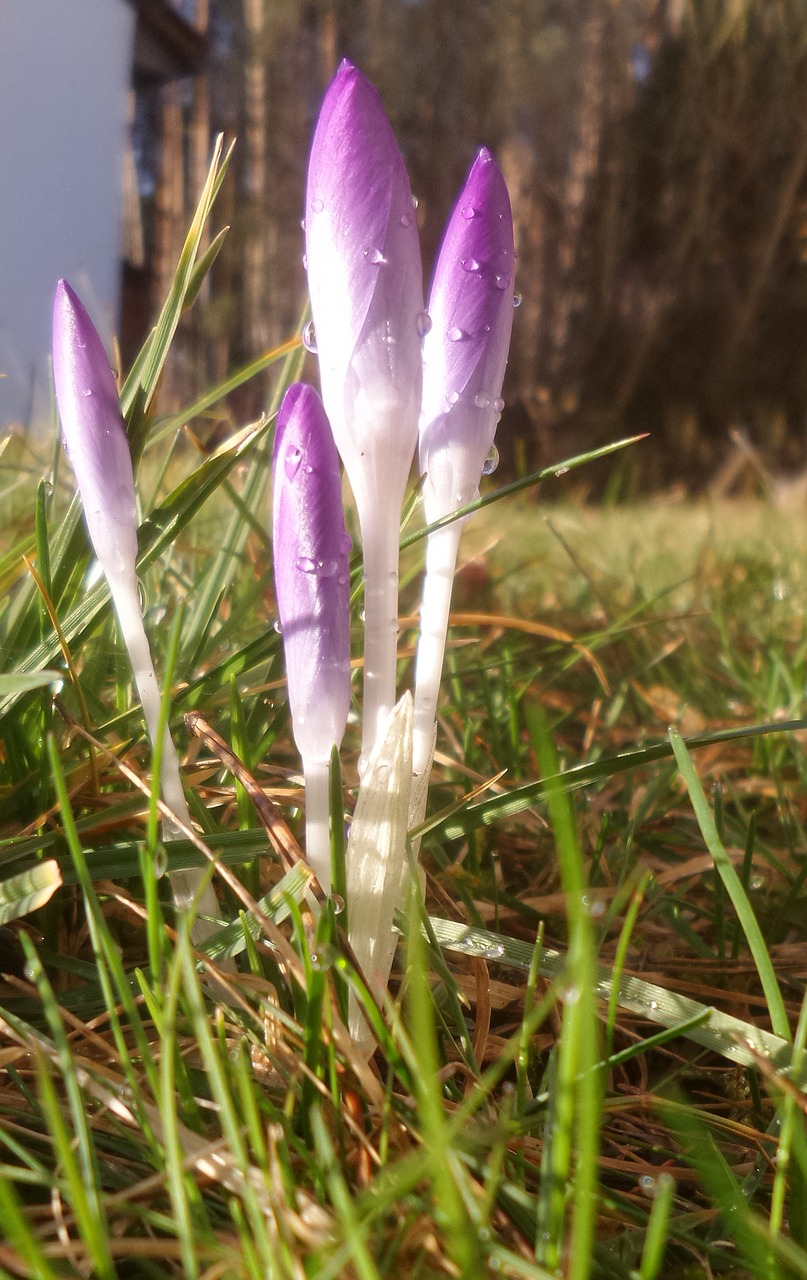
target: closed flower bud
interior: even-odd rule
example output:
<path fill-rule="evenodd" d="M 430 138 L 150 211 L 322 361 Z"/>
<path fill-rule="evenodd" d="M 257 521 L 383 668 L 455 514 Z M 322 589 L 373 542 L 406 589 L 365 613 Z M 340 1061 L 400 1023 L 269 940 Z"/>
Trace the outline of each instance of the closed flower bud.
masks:
<path fill-rule="evenodd" d="M 285 657 L 294 739 L 304 759 L 329 760 L 333 745 L 341 744 L 350 704 L 349 603 L 349 552 L 351 543 L 344 524 L 339 461 L 326 413 L 314 388 L 299 382 L 288 389 L 277 419 L 273 467 L 273 546 L 276 593 Z"/>
<path fill-rule="evenodd" d="M 501 395 L 513 320 L 514 239 L 511 207 L 504 180 L 492 154 L 484 148 L 478 154 L 448 224 L 438 258 L 428 306 L 432 326 L 423 343 L 424 379 L 419 441 L 420 471 L 425 475 L 424 502 L 427 521 L 432 522 L 474 499 L 486 457 L 490 451 L 502 406 Z"/>
<path fill-rule="evenodd" d="M 356 497 L 368 486 L 401 497 L 416 444 L 421 387 L 421 339 L 418 321 L 423 309 L 421 264 L 414 204 L 404 163 L 377 92 L 357 68 L 345 60 L 328 90 L 318 119 L 309 162 L 305 216 L 307 270 L 323 397 L 337 444 Z"/>
<path fill-rule="evenodd" d="M 53 368 L 55 391 L 65 441 L 81 496 L 89 537 L 97 557 L 106 575 L 134 575 L 137 550 L 137 515 L 131 458 L 115 381 L 105 349 L 87 311 L 66 280 L 61 279 L 56 288 L 53 313 Z"/>

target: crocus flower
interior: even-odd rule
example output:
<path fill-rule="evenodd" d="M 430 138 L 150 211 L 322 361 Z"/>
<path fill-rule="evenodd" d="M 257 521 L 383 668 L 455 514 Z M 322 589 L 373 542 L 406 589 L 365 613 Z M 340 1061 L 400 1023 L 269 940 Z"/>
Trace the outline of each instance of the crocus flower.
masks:
<path fill-rule="evenodd" d="M 345 60 L 328 90 L 316 126 L 309 164 L 305 214 L 307 271 L 324 403 L 355 499 L 362 535 L 365 583 L 365 682 L 363 755 L 365 760 L 395 700 L 399 524 L 402 499 L 416 443 L 422 379 L 421 334 L 427 322 L 423 312 L 421 263 L 414 205 L 404 163 L 376 90 L 356 68 Z"/>
<path fill-rule="evenodd" d="M 81 497 L 90 540 L 107 581 L 124 642 L 127 647 L 152 746 L 157 740 L 161 701 L 140 607 L 136 571 L 137 543 L 137 512 L 132 465 L 116 384 L 103 344 L 82 303 L 65 280 L 58 281 L 53 308 L 53 367 L 55 391 L 64 437 Z M 210 883 L 196 896 L 205 873 L 194 871 L 169 872 L 176 907 L 186 910 L 195 898 L 199 915 L 192 927 L 192 939 L 199 943 L 219 926 L 212 924 L 220 915 L 217 899 Z M 165 839 L 182 838 L 181 824 L 191 826 L 174 744 L 166 729 L 162 745 L 162 797 L 180 823 L 167 818 L 162 822 Z"/>
<path fill-rule="evenodd" d="M 312 387 L 298 382 L 288 389 L 277 418 L 273 465 L 273 545 L 276 594 L 284 648 L 293 734 L 303 762 L 306 785 L 306 830 L 308 859 L 324 889 L 331 887 L 330 858 L 328 769 L 332 748 L 341 744 L 350 704 L 349 539 L 344 522 L 339 461 L 330 426 L 320 398 Z"/>
<path fill-rule="evenodd" d="M 449 221 L 439 253 L 428 305 L 432 326 L 423 343 L 424 382 L 419 437 L 419 464 L 424 477 L 423 498 L 427 524 L 449 515 L 477 497 L 479 482 L 503 405 L 501 393 L 513 321 L 514 240 L 511 208 L 505 182 L 491 152 L 483 148 L 476 158 Z M 462 524 L 459 520 L 434 531 L 428 538 L 425 581 L 416 667 L 414 753 L 413 767 L 416 775 L 427 769 L 432 751 L 437 697 L 443 660 L 450 599 Z"/>

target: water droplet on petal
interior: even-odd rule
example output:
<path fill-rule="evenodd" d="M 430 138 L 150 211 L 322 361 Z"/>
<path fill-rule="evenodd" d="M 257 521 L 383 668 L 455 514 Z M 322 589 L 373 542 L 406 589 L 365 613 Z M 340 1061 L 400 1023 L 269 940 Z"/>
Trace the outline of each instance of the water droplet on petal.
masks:
<path fill-rule="evenodd" d="M 284 467 L 286 475 L 289 480 L 293 480 L 299 469 L 302 458 L 302 452 L 299 447 L 293 446 L 287 453 L 285 459 Z"/>
<path fill-rule="evenodd" d="M 469 258 L 461 259 L 461 266 L 463 270 L 469 273 L 477 273 L 481 271 L 481 263 L 476 259 L 470 256 Z"/>
<path fill-rule="evenodd" d="M 490 396 L 484 391 L 480 391 L 475 395 L 474 402 L 477 408 L 483 409 L 488 408 L 491 403 Z"/>
<path fill-rule="evenodd" d="M 464 330 L 457 326 L 453 326 L 448 330 L 447 335 L 448 339 L 453 342 L 461 341 L 469 336 Z"/>
<path fill-rule="evenodd" d="M 499 274 L 497 273 L 494 278 L 494 282 L 495 286 L 498 290 L 503 291 L 507 289 L 510 283 L 511 278 L 509 274 Z"/>
<path fill-rule="evenodd" d="M 302 342 L 304 347 L 312 354 L 317 354 L 316 332 L 313 320 L 309 321 L 303 330 L 302 335 Z"/>
<path fill-rule="evenodd" d="M 371 265 L 385 265 L 388 261 L 380 249 L 373 247 L 368 247 L 363 250 L 364 256 Z"/>
<path fill-rule="evenodd" d="M 522 293 L 516 292 L 513 297 L 513 307 L 516 308 L 520 307 L 522 300 Z"/>
<path fill-rule="evenodd" d="M 343 532 L 340 536 L 340 553 L 344 555 L 349 555 L 353 545 L 351 536 L 347 532 Z"/>
<path fill-rule="evenodd" d="M 84 390 L 83 395 L 86 397 L 91 397 L 93 393 L 91 388 L 88 388 Z"/>
<path fill-rule="evenodd" d="M 501 397 L 497 397 L 493 402 L 493 407 L 496 412 L 501 413 L 505 405 L 504 401 Z"/>
<path fill-rule="evenodd" d="M 279 635 L 283 634 L 282 633 L 282 626 L 279 618 L 274 620 L 272 627 L 273 631 Z"/>
<path fill-rule="evenodd" d="M 491 447 L 483 463 L 482 470 L 482 475 L 490 475 L 497 469 L 499 462 L 499 454 L 495 442 Z"/>
<path fill-rule="evenodd" d="M 296 562 L 296 568 L 302 572 L 308 574 L 313 574 L 317 572 L 318 568 L 318 562 L 310 557 L 299 557 Z"/>
<path fill-rule="evenodd" d="M 463 207 L 461 212 L 463 218 L 470 221 L 478 215 L 478 210 L 471 204 L 470 204 Z"/>
<path fill-rule="evenodd" d="M 432 327 L 432 320 L 427 310 L 423 310 L 418 314 L 416 323 L 419 336 L 424 337 L 429 333 Z"/>
<path fill-rule="evenodd" d="M 419 198 L 413 194 L 412 197 L 412 204 L 415 209 L 417 209 L 419 204 Z"/>
<path fill-rule="evenodd" d="M 319 213 L 323 211 L 324 207 L 324 201 L 318 197 L 311 201 L 311 210 L 315 213 Z"/>
<path fill-rule="evenodd" d="M 304 253 L 301 260 L 303 267 L 307 272 L 308 266 L 308 254 Z"/>
<path fill-rule="evenodd" d="M 449 408 L 457 404 L 460 399 L 460 392 L 454 391 L 448 395 L 447 400 L 447 404 Z"/>
<path fill-rule="evenodd" d="M 403 213 L 400 218 L 400 223 L 403 227 L 407 228 L 412 225 L 413 219 L 411 215 L 407 213 Z"/>

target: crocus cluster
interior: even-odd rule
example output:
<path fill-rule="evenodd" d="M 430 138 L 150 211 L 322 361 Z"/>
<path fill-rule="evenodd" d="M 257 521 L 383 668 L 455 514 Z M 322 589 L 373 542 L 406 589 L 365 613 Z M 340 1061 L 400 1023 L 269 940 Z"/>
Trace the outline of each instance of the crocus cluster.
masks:
<path fill-rule="evenodd" d="M 151 742 L 156 745 L 159 731 L 161 699 L 141 612 L 136 571 L 137 547 L 137 513 L 132 463 L 115 380 L 103 344 L 83 304 L 65 279 L 58 282 L 53 307 L 53 369 L 55 392 L 65 442 L 80 493 L 90 541 L 108 584 L 121 633 L 128 651 Z M 193 902 L 196 916 L 190 931 L 194 941 L 201 942 L 214 931 L 220 913 L 215 893 L 199 871 L 168 871 L 177 909 L 188 910 Z M 161 790 L 170 814 L 162 823 L 166 842 L 181 837 L 190 824 L 175 748 L 167 728 L 161 744 Z"/>
<path fill-rule="evenodd" d="M 450 516 L 475 498 L 502 407 L 501 393 L 512 325 L 514 254 L 512 215 L 506 185 L 490 151 L 479 151 L 447 226 L 425 310 L 416 211 L 404 163 L 377 92 L 357 68 L 345 61 L 325 94 L 311 149 L 305 207 L 305 254 L 313 320 L 306 344 L 318 354 L 324 409 L 354 495 L 363 546 L 365 648 L 361 788 L 347 858 L 351 938 L 376 992 L 385 987 L 394 944 L 390 945 L 392 910 L 401 892 L 407 812 L 410 826 L 422 817 L 433 750 L 437 699 L 462 520 Z M 300 564 L 334 564 L 343 530 L 332 485 L 328 497 L 314 498 L 314 475 L 303 504 L 330 513 L 327 540 L 301 551 L 292 534 L 293 519 L 274 539 L 278 601 L 286 650 L 294 731 L 305 762 L 314 707 L 320 756 L 341 738 L 349 677 L 329 638 L 345 636 L 347 601 L 333 587 L 333 574 L 299 571 Z M 395 709 L 398 618 L 398 549 L 402 500 L 416 447 L 423 480 L 423 499 L 427 523 L 449 519 L 429 534 L 412 714 L 403 702 Z M 283 507 L 289 465 L 280 445 L 275 459 L 275 511 Z M 286 619 L 305 616 L 304 659 Z M 309 394 L 306 409 L 324 433 L 322 407 Z M 334 677 L 326 693 L 302 695 L 301 691 L 319 689 L 324 668 Z M 302 411 L 303 392 L 292 387 L 293 414 Z M 411 735 L 407 748 L 396 750 L 395 735 Z M 391 770 L 396 778 L 394 799 L 388 795 Z M 285 403 L 279 421 L 288 430 Z M 322 879 L 322 855 L 313 853 Z M 288 504 L 304 522 L 302 507 Z"/>

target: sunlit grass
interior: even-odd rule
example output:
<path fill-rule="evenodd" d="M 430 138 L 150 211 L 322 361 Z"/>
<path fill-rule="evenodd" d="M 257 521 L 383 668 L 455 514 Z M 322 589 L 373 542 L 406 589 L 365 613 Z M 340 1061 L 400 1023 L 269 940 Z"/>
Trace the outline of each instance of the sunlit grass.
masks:
<path fill-rule="evenodd" d="M 312 921 L 300 848 L 303 789 L 290 734 L 271 582 L 267 480 L 271 419 L 234 432 L 208 457 L 147 411 L 171 333 L 195 280 L 198 220 L 167 313 L 128 393 L 130 419 L 141 443 L 141 574 L 157 667 L 176 663 L 171 715 L 196 832 L 171 847 L 173 866 L 216 864 L 215 880 L 229 925 L 196 954 L 165 890 L 166 852 L 159 843 L 145 734 L 102 585 L 88 579 L 86 544 L 59 447 L 14 440 L 0 458 L 3 581 L 0 698 L 0 944 L 0 1272 L 13 1276 L 362 1277 L 665 1277 L 750 1276 L 764 1280 L 807 1274 L 807 1153 L 803 1125 L 805 941 L 805 516 L 756 503 L 590 508 L 563 499 L 564 478 L 548 479 L 534 498 L 508 497 L 481 510 L 467 526 L 442 693 L 435 776 L 420 847 L 426 890 L 397 921 L 403 938 L 385 1007 L 376 1006 L 348 948 L 340 902 Z M 400 682 L 410 682 L 421 541 L 404 558 Z M 369 1065 L 346 1030 L 349 993 L 359 1002 L 377 1045 Z M 351 724 L 343 760 L 346 815 L 354 804 L 360 726 Z M 300 367 L 295 345 L 272 357 L 277 395 Z M 217 971 L 222 956 L 237 958 L 237 972 Z"/>

